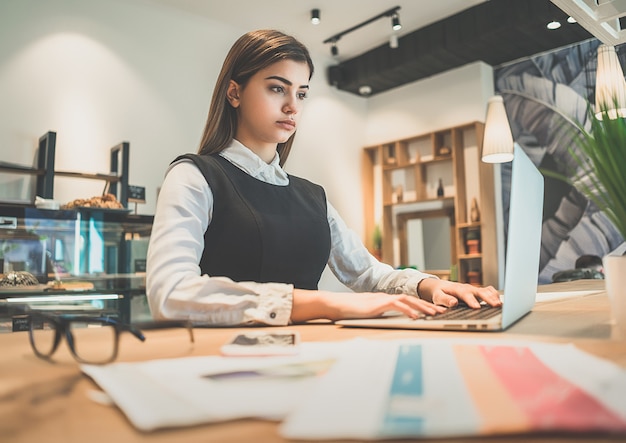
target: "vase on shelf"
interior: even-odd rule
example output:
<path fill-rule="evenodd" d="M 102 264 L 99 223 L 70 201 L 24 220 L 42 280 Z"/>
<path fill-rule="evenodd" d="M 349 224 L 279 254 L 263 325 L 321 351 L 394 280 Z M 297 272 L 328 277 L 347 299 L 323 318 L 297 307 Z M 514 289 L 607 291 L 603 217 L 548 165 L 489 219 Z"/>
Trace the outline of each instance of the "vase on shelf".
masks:
<path fill-rule="evenodd" d="M 480 254 L 480 229 L 469 229 L 466 233 L 465 238 L 466 253 L 470 255 L 476 254 Z"/>
<path fill-rule="evenodd" d="M 477 199 L 474 197 L 471 202 L 470 216 L 470 220 L 471 222 L 476 223 L 480 221 L 480 212 Z"/>
<path fill-rule="evenodd" d="M 438 184 L 437 193 L 437 197 L 440 198 L 444 197 L 444 188 L 443 183 L 441 178 L 440 177 Z"/>
<path fill-rule="evenodd" d="M 403 189 L 402 185 L 397 185 L 394 189 L 394 191 L 392 195 L 392 202 L 395 203 L 401 203 L 403 200 Z"/>
<path fill-rule="evenodd" d="M 451 148 L 447 146 L 442 146 L 438 149 L 437 154 L 439 156 L 447 156 L 451 154 Z"/>

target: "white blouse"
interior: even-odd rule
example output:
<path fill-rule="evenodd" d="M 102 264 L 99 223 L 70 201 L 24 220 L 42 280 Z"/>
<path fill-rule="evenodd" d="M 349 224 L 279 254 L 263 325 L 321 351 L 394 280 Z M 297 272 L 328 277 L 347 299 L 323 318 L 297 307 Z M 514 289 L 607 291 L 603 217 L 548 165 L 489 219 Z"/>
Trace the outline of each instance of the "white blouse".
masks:
<path fill-rule="evenodd" d="M 205 178 L 192 161 L 182 160 L 171 165 L 166 173 L 158 198 L 147 258 L 147 294 L 151 312 L 155 318 L 187 318 L 197 324 L 228 326 L 251 324 L 284 325 L 289 323 L 292 304 L 293 285 L 280 283 L 237 282 L 225 277 L 201 275 L 199 264 L 204 248 L 204 235 L 212 219 L 213 194 Z M 433 276 L 412 269 L 394 270 L 391 266 L 379 262 L 368 252 L 355 232 L 349 229 L 331 204 L 327 202 L 327 216 L 331 234 L 331 249 L 328 266 L 340 282 L 357 292 L 381 292 L 417 295 L 417 285 L 424 278 Z M 231 145 L 219 154 L 253 177 L 273 185 L 286 186 L 290 178 L 280 166 L 278 153 L 269 165 L 250 150 L 234 139 Z"/>

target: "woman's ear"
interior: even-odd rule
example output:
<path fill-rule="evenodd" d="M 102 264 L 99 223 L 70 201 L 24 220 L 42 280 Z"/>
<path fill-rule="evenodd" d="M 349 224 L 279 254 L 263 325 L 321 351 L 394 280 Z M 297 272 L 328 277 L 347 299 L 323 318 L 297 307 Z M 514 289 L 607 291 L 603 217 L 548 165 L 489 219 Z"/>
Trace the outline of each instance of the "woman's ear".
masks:
<path fill-rule="evenodd" d="M 240 85 L 236 82 L 234 80 L 230 80 L 226 95 L 227 99 L 232 107 L 237 108 L 240 103 L 240 98 L 239 94 L 240 90 Z"/>

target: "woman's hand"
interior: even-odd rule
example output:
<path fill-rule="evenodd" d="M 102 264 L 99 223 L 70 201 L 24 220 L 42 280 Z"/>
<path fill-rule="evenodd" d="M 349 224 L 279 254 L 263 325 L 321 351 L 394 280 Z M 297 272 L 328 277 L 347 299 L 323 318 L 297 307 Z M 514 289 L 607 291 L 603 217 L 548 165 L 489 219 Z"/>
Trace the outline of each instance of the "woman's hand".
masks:
<path fill-rule="evenodd" d="M 423 314 L 430 315 L 445 312 L 446 308 L 442 306 L 438 306 L 414 296 L 402 294 L 370 293 L 339 293 L 323 291 L 317 291 L 294 289 L 293 296 L 293 304 L 291 318 L 292 322 L 299 322 L 321 318 L 335 321 L 336 320 L 352 318 L 369 318 L 378 317 L 389 311 L 398 311 L 412 318 L 417 318 Z"/>
<path fill-rule="evenodd" d="M 417 288 L 420 298 L 430 301 L 435 304 L 447 307 L 452 307 L 457 305 L 460 299 L 470 307 L 475 308 L 480 308 L 479 299 L 484 301 L 491 306 L 501 306 L 502 304 L 498 291 L 491 286 L 483 287 L 477 287 L 472 285 L 441 280 L 434 278 L 425 278 L 419 283 Z"/>

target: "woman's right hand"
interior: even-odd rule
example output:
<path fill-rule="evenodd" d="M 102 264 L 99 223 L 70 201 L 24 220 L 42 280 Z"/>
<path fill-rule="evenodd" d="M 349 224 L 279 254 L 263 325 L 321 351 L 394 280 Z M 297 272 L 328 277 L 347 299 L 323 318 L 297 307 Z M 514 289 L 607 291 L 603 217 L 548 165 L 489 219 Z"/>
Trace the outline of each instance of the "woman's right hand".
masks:
<path fill-rule="evenodd" d="M 423 315 L 432 315 L 445 312 L 446 308 L 442 306 L 438 306 L 414 296 L 402 294 L 372 293 L 341 293 L 335 292 L 294 289 L 291 321 L 295 323 L 317 319 L 328 319 L 333 321 L 352 318 L 369 318 L 378 317 L 389 311 L 398 311 L 412 318 L 417 318 Z"/>

